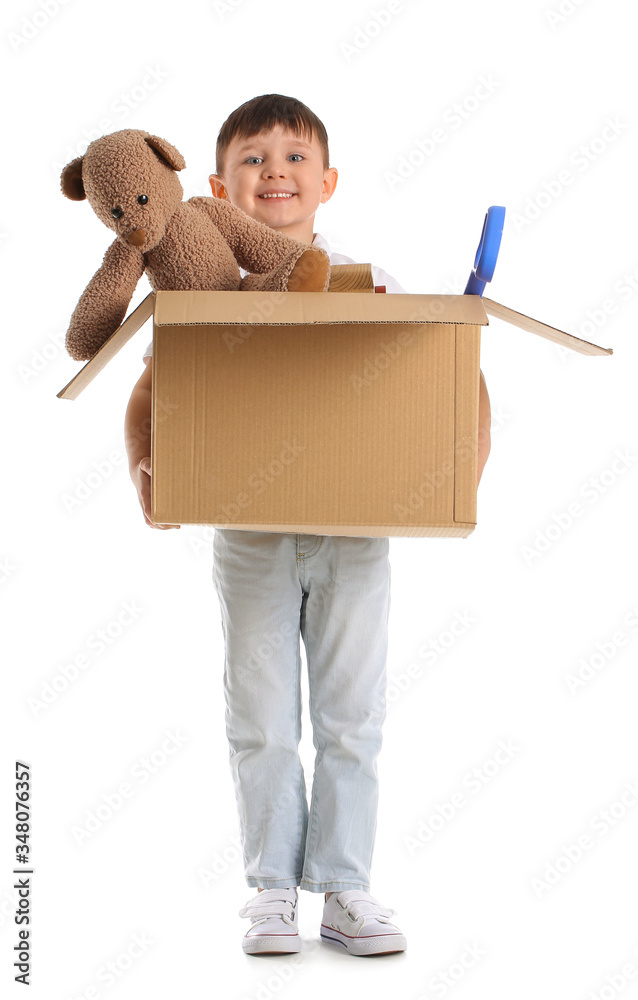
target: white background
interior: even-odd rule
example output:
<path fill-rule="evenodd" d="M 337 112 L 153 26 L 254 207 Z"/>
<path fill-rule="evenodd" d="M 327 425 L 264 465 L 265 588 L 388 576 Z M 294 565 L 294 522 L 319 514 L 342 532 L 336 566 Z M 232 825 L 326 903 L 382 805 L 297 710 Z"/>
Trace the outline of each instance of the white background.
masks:
<path fill-rule="evenodd" d="M 1 34 L 4 135 L 0 260 L 4 280 L 2 541 L 3 685 L 0 905 L 0 978 L 13 980 L 14 760 L 27 760 L 32 770 L 32 995 L 45 998 L 217 996 L 232 999 L 343 994 L 413 998 L 460 996 L 577 998 L 635 996 L 638 989 L 636 655 L 638 644 L 636 553 L 637 408 L 636 91 L 634 9 L 628 0 L 436 2 L 157 2 L 25 0 L 4 5 Z M 488 205 L 505 204 L 508 216 L 490 297 L 614 350 L 612 357 L 583 357 L 493 319 L 483 334 L 481 359 L 494 414 L 492 450 L 479 490 L 478 527 L 469 539 L 391 539 L 390 701 L 379 765 L 381 795 L 371 892 L 396 911 L 409 951 L 366 962 L 317 943 L 323 896 L 300 893 L 301 957 L 256 959 L 242 955 L 239 909 L 254 892 L 245 885 L 224 724 L 222 632 L 211 572 L 213 548 L 196 526 L 161 533 L 145 526 L 124 458 L 123 415 L 151 333 L 144 327 L 76 402 L 55 397 L 79 368 L 62 347 L 71 311 L 113 237 L 85 203 L 71 203 L 60 194 L 60 169 L 100 133 L 133 127 L 164 136 L 185 155 L 184 195 L 207 194 L 217 132 L 230 111 L 254 95 L 273 92 L 298 96 L 325 122 L 340 183 L 314 224 L 337 251 L 384 267 L 410 292 L 463 291 Z M 126 781 L 134 793 L 79 844 L 76 830 Z M 93 633 L 114 623 L 126 601 L 141 610 L 101 654 L 91 649 Z M 446 139 L 394 186 L 387 179 L 438 127 Z M 82 652 L 90 662 L 45 708 L 31 707 Z M 473 619 L 434 664 L 423 655 L 428 643 L 446 643 L 457 615 Z M 71 513 L 67 504 L 96 467 L 110 473 Z M 303 760 L 310 778 L 314 754 L 304 689 Z M 566 680 L 593 659 L 592 676 L 572 692 Z M 144 782 L 134 776 L 153 754 L 157 765 Z M 160 750 L 172 732 L 183 740 L 170 756 Z M 487 779 L 476 792 L 465 777 L 476 768 Z M 501 764 L 494 756 L 501 741 L 514 748 Z M 588 850 L 564 852 L 587 837 Z M 132 304 L 149 291 L 144 277 Z"/>

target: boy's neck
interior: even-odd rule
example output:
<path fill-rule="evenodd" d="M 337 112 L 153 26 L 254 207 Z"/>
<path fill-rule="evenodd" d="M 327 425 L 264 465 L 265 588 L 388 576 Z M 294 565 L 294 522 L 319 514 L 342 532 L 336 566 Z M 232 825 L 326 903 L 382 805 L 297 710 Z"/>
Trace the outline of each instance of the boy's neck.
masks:
<path fill-rule="evenodd" d="M 272 228 L 283 235 L 291 238 L 303 243 L 312 243 L 314 239 L 313 220 L 309 220 L 296 226 L 272 227 Z"/>

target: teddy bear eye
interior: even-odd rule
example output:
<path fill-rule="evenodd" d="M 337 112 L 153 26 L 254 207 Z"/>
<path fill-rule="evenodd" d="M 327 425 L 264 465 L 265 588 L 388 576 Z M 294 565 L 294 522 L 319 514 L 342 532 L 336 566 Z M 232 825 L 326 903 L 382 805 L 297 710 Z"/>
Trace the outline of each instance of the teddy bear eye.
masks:
<path fill-rule="evenodd" d="M 123 211 L 120 207 L 116 207 L 111 210 L 112 215 L 115 219 L 119 219 L 123 215 Z"/>
<path fill-rule="evenodd" d="M 148 196 L 144 194 L 138 197 L 137 200 L 139 204 L 144 205 L 148 203 Z"/>

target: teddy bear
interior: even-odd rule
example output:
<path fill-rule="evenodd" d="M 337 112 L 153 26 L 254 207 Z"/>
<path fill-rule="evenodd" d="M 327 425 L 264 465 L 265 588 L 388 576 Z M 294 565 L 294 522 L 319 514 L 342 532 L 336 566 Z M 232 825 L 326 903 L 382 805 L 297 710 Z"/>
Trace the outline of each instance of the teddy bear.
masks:
<path fill-rule="evenodd" d="M 225 199 L 197 196 L 183 201 L 183 189 L 176 173 L 187 166 L 179 151 L 164 139 L 141 130 L 125 129 L 93 140 L 83 155 L 74 159 L 62 170 L 61 187 L 64 196 L 77 201 L 87 199 L 99 219 L 117 234 L 104 256 L 103 262 L 87 286 L 73 313 L 66 336 L 66 350 L 76 361 L 91 358 L 123 321 L 137 283 L 145 271 L 153 290 L 220 290 L 327 291 L 330 278 L 329 256 L 323 249 L 289 238 L 255 220 Z M 239 267 L 250 272 L 242 280 Z"/>

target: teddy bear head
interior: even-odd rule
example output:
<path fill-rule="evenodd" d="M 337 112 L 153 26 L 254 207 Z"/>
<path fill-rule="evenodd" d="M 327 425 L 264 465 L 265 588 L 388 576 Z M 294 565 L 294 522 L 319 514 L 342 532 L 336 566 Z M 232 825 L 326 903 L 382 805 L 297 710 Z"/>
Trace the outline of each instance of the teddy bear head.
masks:
<path fill-rule="evenodd" d="M 163 237 L 168 222 L 179 206 L 183 197 L 183 190 L 176 172 L 186 167 L 184 159 L 176 148 L 161 138 L 140 130 L 126 129 L 101 137 L 90 144 L 84 155 L 73 160 L 64 169 L 61 176 L 61 191 L 72 200 L 88 200 L 96 215 L 127 244 L 137 247 L 144 253 L 156 246 Z"/>

